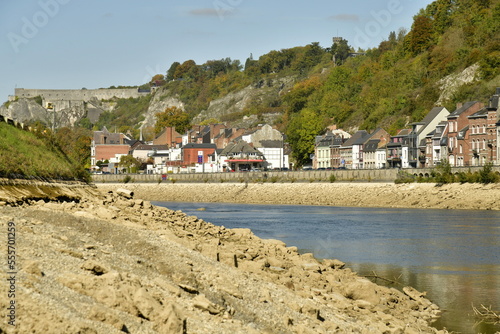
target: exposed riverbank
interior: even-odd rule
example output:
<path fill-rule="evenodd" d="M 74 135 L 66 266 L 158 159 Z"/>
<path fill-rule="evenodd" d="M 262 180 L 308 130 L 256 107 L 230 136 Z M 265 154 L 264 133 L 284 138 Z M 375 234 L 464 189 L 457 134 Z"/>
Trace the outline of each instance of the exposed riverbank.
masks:
<path fill-rule="evenodd" d="M 500 210 L 500 184 L 449 184 L 438 186 L 428 183 L 397 184 L 389 183 L 243 183 L 183 183 L 137 184 L 133 183 L 125 184 L 107 184 L 97 184 L 97 187 L 104 190 L 122 188 L 131 189 L 138 197 L 153 201 L 210 202 L 223 202 L 257 204 L 279 204 L 378 207 L 413 208 L 462 209 L 479 210 Z"/>
<path fill-rule="evenodd" d="M 169 209 L 156 207 L 144 200 L 131 198 L 126 191 L 102 192 L 90 187 L 44 190 L 52 194 L 45 198 L 41 192 L 31 197 L 25 187 L 0 186 L 0 211 L 2 230 L 6 232 L 9 221 L 15 226 L 16 270 L 15 297 L 10 298 L 16 302 L 15 327 L 8 324 L 9 318 L 3 317 L 0 323 L 0 332 L 31 333 L 288 333 L 445 333 L 431 327 L 430 323 L 439 313 L 438 307 L 412 288 L 405 288 L 403 292 L 379 286 L 343 267 L 343 262 L 336 260 L 317 261 L 309 254 L 300 255 L 295 247 L 288 247 L 278 240 L 262 240 L 246 229 L 226 229 Z M 8 291 L 8 281 L 0 280 L 0 290 Z M 10 301 L 2 297 L 0 307 L 6 309 Z M 2 243 L 7 245 L 7 237 L 2 237 Z M 159 189 L 172 190 L 164 185 Z"/>

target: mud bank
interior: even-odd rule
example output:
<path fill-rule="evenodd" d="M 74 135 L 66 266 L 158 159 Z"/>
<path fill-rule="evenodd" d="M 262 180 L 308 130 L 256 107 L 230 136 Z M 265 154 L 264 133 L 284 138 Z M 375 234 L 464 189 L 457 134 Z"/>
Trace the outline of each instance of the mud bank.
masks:
<path fill-rule="evenodd" d="M 280 241 L 259 239 L 248 229 L 226 229 L 180 212 L 152 206 L 150 202 L 135 198 L 126 190 L 102 191 L 89 187 L 79 189 L 77 194 L 54 200 L 27 197 L 23 200 L 9 189 L 2 189 L 3 205 L 0 209 L 1 230 L 7 231 L 7 226 L 15 227 L 15 296 L 0 299 L 0 308 L 5 309 L 15 300 L 15 326 L 8 323 L 8 316 L 0 319 L 0 332 L 15 333 L 294 333 L 446 333 L 432 328 L 430 324 L 440 313 L 439 309 L 421 293 L 409 287 L 401 291 L 377 285 L 355 274 L 339 260 L 318 261 L 310 254 L 298 254 L 296 247 L 288 247 Z M 6 280 L 0 280 L 0 291 L 6 291 L 13 286 Z M 7 233 L 2 233 L 2 245 L 7 243 Z"/>
<path fill-rule="evenodd" d="M 453 184 L 438 186 L 434 184 L 406 184 L 396 185 L 392 183 L 262 183 L 230 183 L 200 183 L 196 184 L 174 183 L 167 184 L 97 184 L 98 188 L 105 190 L 123 188 L 132 190 L 138 197 L 153 201 L 210 202 L 224 202 L 258 204 L 279 204 L 378 207 L 411 208 L 465 209 L 476 210 L 500 210 L 500 184 L 483 185 L 479 184 Z"/>

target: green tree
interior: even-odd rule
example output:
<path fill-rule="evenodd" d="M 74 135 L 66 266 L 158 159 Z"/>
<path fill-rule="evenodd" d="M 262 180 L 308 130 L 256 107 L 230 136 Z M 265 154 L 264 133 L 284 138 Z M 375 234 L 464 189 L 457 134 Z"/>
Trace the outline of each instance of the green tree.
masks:
<path fill-rule="evenodd" d="M 320 114 L 313 110 L 308 108 L 304 108 L 299 113 L 292 115 L 286 131 L 289 143 L 292 147 L 292 154 L 298 166 L 302 166 L 310 161 L 310 154 L 314 153 L 314 149 L 315 137 L 320 134 L 325 128 L 324 119 Z"/>
<path fill-rule="evenodd" d="M 175 107 L 166 108 L 164 112 L 158 113 L 156 115 L 155 133 L 157 134 L 161 132 L 165 127 L 175 127 L 177 132 L 183 133 L 190 127 L 190 122 L 189 115 L 181 109 L 174 106 Z"/>
<path fill-rule="evenodd" d="M 174 62 L 172 64 L 167 72 L 166 79 L 167 81 L 171 81 L 175 79 L 175 72 L 177 68 L 180 64 L 179 62 Z"/>
<path fill-rule="evenodd" d="M 333 44 L 330 51 L 332 55 L 334 58 L 334 60 L 337 65 L 341 65 L 348 58 L 351 48 L 348 44 L 348 40 L 342 39 L 337 43 L 337 42 L 333 43 Z"/>
<path fill-rule="evenodd" d="M 126 168 L 127 169 L 127 173 L 135 173 L 140 168 L 141 164 L 142 164 L 140 160 L 136 158 L 131 155 L 124 155 L 120 157 L 120 158 L 119 166 L 122 168 Z"/>

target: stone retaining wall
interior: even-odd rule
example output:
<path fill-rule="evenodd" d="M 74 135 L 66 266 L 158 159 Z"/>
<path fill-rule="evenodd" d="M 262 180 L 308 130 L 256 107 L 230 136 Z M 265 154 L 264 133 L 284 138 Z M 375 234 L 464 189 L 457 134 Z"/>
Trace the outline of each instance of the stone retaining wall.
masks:
<path fill-rule="evenodd" d="M 130 176 L 130 182 L 142 183 L 140 182 L 150 183 L 163 181 L 180 182 L 277 182 L 330 182 L 330 176 L 334 175 L 336 180 L 349 182 L 353 181 L 364 182 L 393 182 L 397 177 L 399 169 L 373 169 L 371 170 L 339 170 L 329 171 L 325 170 L 295 171 L 278 172 L 280 171 L 256 172 L 226 173 L 200 173 L 178 174 L 131 174 L 127 175 L 121 174 L 111 174 L 93 175 L 93 181 L 97 183 L 122 183 L 126 177 Z M 433 169 L 404 169 L 403 171 L 409 174 L 423 177 L 428 176 L 432 173 Z M 452 173 L 466 172 L 470 170 L 473 172 L 481 170 L 483 167 L 462 167 L 452 169 Z M 493 170 L 500 173 L 500 166 L 495 166 Z"/>

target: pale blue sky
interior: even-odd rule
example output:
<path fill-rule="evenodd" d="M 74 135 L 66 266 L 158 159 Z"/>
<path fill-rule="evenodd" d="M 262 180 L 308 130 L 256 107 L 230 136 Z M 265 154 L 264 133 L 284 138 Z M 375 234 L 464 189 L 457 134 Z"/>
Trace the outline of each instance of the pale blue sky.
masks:
<path fill-rule="evenodd" d="M 392 32 L 402 27 L 410 29 L 413 15 L 433 1 L 429 0 L 381 0 L 361 1 L 311 0 L 305 1 L 265 0 L 141 0 L 0 0 L 0 104 L 14 93 L 14 88 L 63 89 L 98 88 L 114 85 L 139 85 L 148 81 L 156 73 L 165 73 L 173 62 L 192 59 L 201 64 L 208 60 L 225 58 L 238 59 L 243 63 L 252 52 L 254 59 L 267 52 L 317 42 L 324 47 L 331 47 L 333 35 L 343 36 L 353 47 L 375 47 Z"/>

